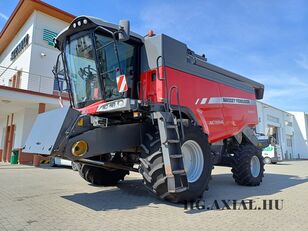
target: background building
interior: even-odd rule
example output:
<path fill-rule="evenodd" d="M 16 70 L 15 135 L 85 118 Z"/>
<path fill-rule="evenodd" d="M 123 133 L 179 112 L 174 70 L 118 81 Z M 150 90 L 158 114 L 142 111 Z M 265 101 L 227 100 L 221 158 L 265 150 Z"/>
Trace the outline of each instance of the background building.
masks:
<path fill-rule="evenodd" d="M 308 114 L 303 112 L 291 112 L 294 116 L 294 125 L 293 125 L 295 137 L 294 135 L 294 150 L 293 157 L 299 159 L 303 158 L 308 159 Z"/>
<path fill-rule="evenodd" d="M 36 118 L 37 114 L 46 111 L 59 107 L 58 96 L 58 85 L 54 83 L 52 69 L 55 64 L 59 52 L 53 46 L 53 38 L 73 20 L 74 16 L 68 13 L 58 9 L 43 2 L 35 0 L 21 0 L 8 20 L 0 35 L 0 160 L 9 161 L 12 149 L 20 149 L 24 143 L 27 136 Z M 32 161 L 32 156 L 20 154 L 20 162 Z M 68 104 L 67 97 L 64 103 Z"/>
<path fill-rule="evenodd" d="M 308 159 L 308 146 L 307 142 L 308 128 L 308 115 L 303 112 L 287 112 L 262 102 L 258 100 L 257 104 L 258 114 L 259 123 L 256 129 L 257 133 L 262 133 L 266 135 L 274 137 L 276 140 L 278 145 L 281 147 L 283 159 Z"/>

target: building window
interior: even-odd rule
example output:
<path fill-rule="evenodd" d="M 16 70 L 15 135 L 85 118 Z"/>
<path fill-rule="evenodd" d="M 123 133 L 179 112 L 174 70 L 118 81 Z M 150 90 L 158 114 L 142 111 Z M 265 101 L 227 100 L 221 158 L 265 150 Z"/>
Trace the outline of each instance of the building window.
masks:
<path fill-rule="evenodd" d="M 291 127 L 293 126 L 293 123 L 288 121 L 285 121 L 285 125 Z"/>
<path fill-rule="evenodd" d="M 279 123 L 279 118 L 269 115 L 267 115 L 267 120 L 275 123 Z"/>
<path fill-rule="evenodd" d="M 17 73 L 12 76 L 9 80 L 9 86 L 15 88 L 20 88 L 21 76 L 22 71 L 21 73 L 21 71 L 17 71 Z"/>
<path fill-rule="evenodd" d="M 292 147 L 292 136 L 288 135 L 286 135 L 286 143 L 287 147 Z"/>

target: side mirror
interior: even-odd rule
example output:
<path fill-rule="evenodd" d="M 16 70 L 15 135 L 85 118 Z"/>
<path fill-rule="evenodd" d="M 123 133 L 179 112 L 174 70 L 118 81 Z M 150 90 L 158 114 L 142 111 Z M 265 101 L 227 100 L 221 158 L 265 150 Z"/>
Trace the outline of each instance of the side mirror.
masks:
<path fill-rule="evenodd" d="M 119 41 L 125 41 L 129 39 L 130 35 L 130 24 L 129 20 L 120 20 L 119 23 Z"/>

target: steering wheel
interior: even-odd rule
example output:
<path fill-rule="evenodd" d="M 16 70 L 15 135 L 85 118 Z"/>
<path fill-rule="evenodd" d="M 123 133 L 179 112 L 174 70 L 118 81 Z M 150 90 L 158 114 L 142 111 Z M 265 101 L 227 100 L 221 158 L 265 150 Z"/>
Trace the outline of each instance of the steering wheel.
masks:
<path fill-rule="evenodd" d="M 88 79 L 92 79 L 92 78 L 97 71 L 89 65 L 83 68 L 80 68 L 78 73 L 80 77 L 84 80 L 85 80 L 85 75 L 87 78 Z M 91 72 L 93 71 L 94 73 Z"/>

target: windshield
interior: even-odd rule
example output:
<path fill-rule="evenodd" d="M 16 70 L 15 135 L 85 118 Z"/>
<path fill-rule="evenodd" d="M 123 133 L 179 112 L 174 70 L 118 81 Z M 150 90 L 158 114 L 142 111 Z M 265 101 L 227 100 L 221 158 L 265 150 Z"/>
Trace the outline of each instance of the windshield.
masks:
<path fill-rule="evenodd" d="M 95 60 L 95 55 L 92 40 L 90 36 L 86 35 L 87 36 L 80 37 L 69 42 L 65 52 L 67 62 L 68 70 L 68 76 L 70 81 L 71 89 L 73 95 L 73 99 L 74 103 L 78 108 L 86 106 L 94 102 L 102 99 L 96 65 Z"/>
<path fill-rule="evenodd" d="M 131 92 L 135 75 L 136 61 L 136 46 L 125 42 L 114 41 L 110 36 L 106 36 L 102 34 L 94 33 L 95 46 L 93 46 L 92 34 L 85 35 L 69 41 L 65 50 L 65 54 L 67 63 L 68 77 L 70 82 L 74 105 L 79 108 L 84 107 L 98 100 L 104 99 L 108 101 L 127 96 Z M 117 86 L 117 77 L 121 75 L 125 75 L 127 84 L 128 92 L 119 92 Z M 103 89 L 103 93 L 101 92 L 100 84 L 102 84 Z M 97 63 L 96 60 L 95 55 L 97 55 Z"/>
<path fill-rule="evenodd" d="M 112 38 L 99 34 L 95 34 L 96 45 L 98 60 L 99 71 L 103 80 L 105 89 L 105 98 L 107 101 L 115 99 L 121 97 L 125 97 L 127 93 L 122 93 L 118 92 L 117 86 L 116 77 L 122 74 L 126 76 L 127 85 L 129 90 L 131 89 L 133 80 L 135 67 L 136 57 L 136 47 L 130 44 L 122 42 L 116 42 L 118 54 L 117 58 L 114 41 Z"/>

